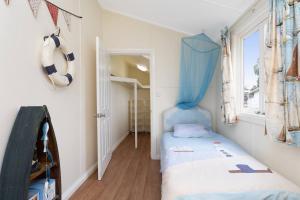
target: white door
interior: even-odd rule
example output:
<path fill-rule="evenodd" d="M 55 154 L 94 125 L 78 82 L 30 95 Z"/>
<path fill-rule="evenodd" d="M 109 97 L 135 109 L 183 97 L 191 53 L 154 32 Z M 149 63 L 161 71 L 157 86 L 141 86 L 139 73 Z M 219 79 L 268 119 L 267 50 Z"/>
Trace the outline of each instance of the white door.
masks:
<path fill-rule="evenodd" d="M 105 50 L 102 42 L 98 36 L 96 39 L 96 77 L 97 83 L 96 81 L 97 87 L 97 115 L 96 113 L 97 121 L 97 135 L 98 157 L 98 180 L 101 180 L 110 161 L 112 155 L 111 151 L 110 116 L 110 79 L 109 62 L 108 55 Z"/>

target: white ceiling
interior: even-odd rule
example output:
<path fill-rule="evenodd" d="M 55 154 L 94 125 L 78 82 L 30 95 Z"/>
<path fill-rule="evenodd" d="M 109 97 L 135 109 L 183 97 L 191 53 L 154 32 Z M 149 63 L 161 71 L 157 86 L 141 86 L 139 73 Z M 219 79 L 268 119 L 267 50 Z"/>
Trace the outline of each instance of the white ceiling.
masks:
<path fill-rule="evenodd" d="M 219 34 L 220 28 L 226 25 L 231 25 L 251 6 L 258 0 L 98 0 L 104 9 L 110 10 L 115 12 L 142 20 L 188 34 L 197 34 L 203 32 L 213 35 Z"/>

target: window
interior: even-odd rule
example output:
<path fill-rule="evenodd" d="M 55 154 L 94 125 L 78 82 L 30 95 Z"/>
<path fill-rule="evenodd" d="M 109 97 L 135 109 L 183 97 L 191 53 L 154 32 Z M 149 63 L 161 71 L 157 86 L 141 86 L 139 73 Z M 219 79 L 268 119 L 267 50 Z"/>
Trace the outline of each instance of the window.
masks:
<path fill-rule="evenodd" d="M 237 61 L 238 59 L 238 73 L 237 84 L 239 88 L 238 96 L 240 104 L 240 113 L 252 114 L 259 115 L 264 115 L 264 82 L 263 78 L 264 70 L 263 60 L 264 54 L 264 35 L 265 23 L 261 23 L 249 29 L 238 37 L 239 48 L 236 49 L 239 51 Z"/>
<path fill-rule="evenodd" d="M 260 65 L 260 31 L 256 31 L 243 38 L 243 111 L 251 113 L 260 113 L 260 87 L 259 89 L 260 83 L 259 79 Z"/>

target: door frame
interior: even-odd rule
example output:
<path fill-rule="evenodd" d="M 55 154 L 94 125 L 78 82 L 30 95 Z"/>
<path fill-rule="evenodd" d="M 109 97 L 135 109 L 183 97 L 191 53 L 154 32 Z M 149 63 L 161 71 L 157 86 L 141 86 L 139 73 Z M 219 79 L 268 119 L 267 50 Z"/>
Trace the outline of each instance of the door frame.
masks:
<path fill-rule="evenodd" d="M 156 114 L 156 106 L 155 101 L 156 87 L 155 83 L 156 77 L 155 56 L 155 53 L 153 49 L 108 49 L 107 52 L 110 56 L 115 55 L 129 55 L 136 56 L 145 54 L 149 55 L 150 69 L 150 96 L 151 116 L 151 130 L 150 134 L 151 140 L 151 158 L 155 160 L 159 159 L 159 157 L 157 153 L 157 119 L 155 118 Z"/>

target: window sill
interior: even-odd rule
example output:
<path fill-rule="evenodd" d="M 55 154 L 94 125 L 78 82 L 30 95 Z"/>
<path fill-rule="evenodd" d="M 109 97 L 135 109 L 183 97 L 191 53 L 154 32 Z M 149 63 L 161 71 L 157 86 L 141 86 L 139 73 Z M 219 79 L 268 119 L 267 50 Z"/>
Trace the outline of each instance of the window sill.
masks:
<path fill-rule="evenodd" d="M 242 121 L 255 124 L 263 126 L 265 125 L 265 116 L 263 115 L 254 114 L 246 113 L 240 113 L 238 117 L 240 121 Z"/>

